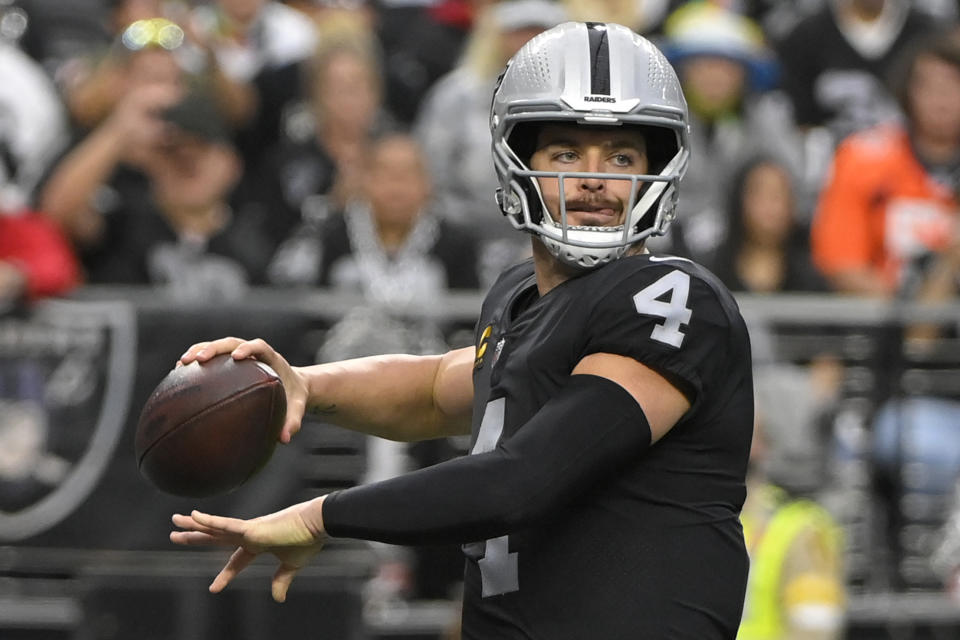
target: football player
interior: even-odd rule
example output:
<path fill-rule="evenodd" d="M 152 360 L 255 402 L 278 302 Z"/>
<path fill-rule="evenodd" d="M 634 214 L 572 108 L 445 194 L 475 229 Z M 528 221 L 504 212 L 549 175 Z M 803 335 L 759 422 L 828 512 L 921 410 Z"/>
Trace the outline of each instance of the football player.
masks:
<path fill-rule="evenodd" d="M 651 42 L 616 24 L 565 23 L 529 41 L 508 64 L 492 96 L 491 124 L 500 209 L 512 224 L 532 236 L 533 259 L 508 269 L 485 297 L 477 326 L 475 346 L 432 357 L 383 356 L 296 369 L 262 341 L 228 338 L 192 346 L 180 360 L 185 363 L 226 352 L 261 359 L 281 373 L 289 399 L 282 441 L 298 431 L 305 409 L 343 426 L 403 441 L 472 432 L 472 454 L 383 482 L 342 490 L 257 519 L 241 520 L 199 513 L 174 516 L 174 543 L 236 545 L 237 550 L 210 587 L 218 592 L 259 553 L 270 552 L 281 562 L 272 584 L 274 599 L 283 600 L 294 575 L 331 535 L 403 544 L 462 543 L 466 554 L 463 638 L 735 638 L 740 618 L 747 575 L 747 559 L 739 520 L 753 423 L 751 360 L 747 330 L 733 299 L 715 277 L 689 260 L 646 253 L 644 239 L 668 230 L 688 156 L 686 105 L 673 69 Z"/>

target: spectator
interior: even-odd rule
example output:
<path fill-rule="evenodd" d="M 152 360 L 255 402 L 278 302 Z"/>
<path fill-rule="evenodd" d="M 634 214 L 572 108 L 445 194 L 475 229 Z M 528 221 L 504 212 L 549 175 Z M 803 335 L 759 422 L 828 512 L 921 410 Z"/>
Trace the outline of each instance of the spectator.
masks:
<path fill-rule="evenodd" d="M 379 13 L 378 38 L 384 50 L 384 69 L 385 101 L 389 108 L 405 126 L 414 122 L 422 100 L 434 83 L 454 67 L 472 30 L 477 7 L 487 4 L 490 0 L 439 0 L 427 3 L 417 0 L 390 0 L 382 4 Z"/>
<path fill-rule="evenodd" d="M 322 234 L 314 237 L 315 263 L 320 264 L 319 284 L 341 291 L 362 293 L 368 304 L 353 309 L 329 331 L 317 357 L 320 363 L 383 353 L 437 354 L 449 349 L 447 338 L 454 328 L 423 314 L 449 290 L 475 290 L 478 286 L 476 249 L 471 238 L 429 209 L 430 187 L 426 161 L 415 139 L 396 133 L 376 141 L 364 166 L 365 201 L 351 201 L 343 215 L 331 219 Z M 462 556 L 457 545 L 385 551 L 378 578 L 371 582 L 370 606 L 382 598 L 409 595 L 425 598 L 450 598 L 450 589 L 462 580 Z M 366 482 L 380 481 L 410 470 L 413 466 L 428 466 L 463 452 L 445 442 L 406 444 L 368 436 Z"/>
<path fill-rule="evenodd" d="M 731 290 L 761 293 L 827 291 L 827 283 L 813 265 L 810 255 L 807 231 L 796 211 L 795 181 L 787 164 L 771 155 L 757 155 L 741 165 L 733 177 L 726 206 L 727 234 L 710 266 Z"/>
<path fill-rule="evenodd" d="M 795 122 L 805 128 L 816 128 L 827 136 L 816 134 L 810 139 L 821 147 L 810 159 L 811 166 L 820 166 L 822 157 L 830 152 L 836 143 L 851 133 L 897 118 L 896 103 L 885 86 L 885 79 L 896 56 L 914 39 L 931 35 L 935 28 L 934 20 L 908 2 L 900 0 L 828 0 L 825 6 L 797 23 L 777 44 L 777 51 L 783 67 L 783 86 L 793 102 Z"/>
<path fill-rule="evenodd" d="M 751 563 L 743 615 L 737 640 L 835 640 L 843 637 L 845 596 L 842 537 L 839 526 L 829 512 L 812 499 L 792 492 L 772 481 L 766 463 L 766 436 L 763 426 L 764 408 L 759 406 L 750 458 L 750 469 L 747 479 L 747 496 L 741 516 L 746 543 Z"/>
<path fill-rule="evenodd" d="M 196 40 L 205 44 L 225 76 L 235 83 L 252 87 L 252 107 L 244 113 L 249 117 L 241 121 L 236 141 L 246 164 L 251 166 L 260 158 L 260 154 L 278 140 L 282 115 L 287 106 L 302 97 L 302 85 L 296 80 L 300 65 L 311 57 L 318 43 L 315 25 L 306 15 L 276 0 L 217 0 L 196 7 L 190 22 Z"/>
<path fill-rule="evenodd" d="M 193 17 L 193 27 L 211 40 L 217 58 L 227 75 L 236 80 L 251 81 L 261 72 L 276 69 L 302 61 L 310 57 L 317 43 L 314 27 L 307 16 L 275 0 L 215 0 L 215 2 L 197 7 Z"/>
<path fill-rule="evenodd" d="M 789 111 L 785 101 L 766 91 L 771 87 L 775 69 L 770 53 L 766 48 L 759 27 L 749 19 L 713 4 L 692 2 L 669 15 L 665 29 L 665 52 L 676 66 L 690 108 L 691 170 L 679 201 L 680 234 L 675 232 L 670 247 L 671 252 L 704 259 L 716 250 L 726 233 L 721 206 L 731 177 L 730 170 L 757 151 L 773 151 L 799 165 L 798 139 L 789 122 Z"/>
<path fill-rule="evenodd" d="M 438 211 L 444 216 L 462 224 L 481 218 L 489 211 L 497 185 L 496 177 L 490 162 L 489 96 L 505 63 L 531 37 L 565 20 L 565 13 L 559 5 L 549 0 L 506 0 L 490 6 L 479 14 L 460 64 L 436 83 L 424 100 L 417 118 L 416 133 L 424 146 L 433 178 Z M 488 286 L 504 267 L 520 260 L 525 253 L 525 245 L 508 226 L 504 225 L 499 236 L 492 236 L 484 248 L 484 281 Z"/>
<path fill-rule="evenodd" d="M 241 172 L 240 159 L 229 143 L 228 130 L 209 96 L 196 88 L 163 108 L 149 101 L 171 87 L 151 86 L 152 92 L 137 94 L 65 157 L 52 176 L 45 192 L 51 211 L 68 221 L 83 257 L 90 282 L 99 283 L 149 284 L 168 287 L 172 294 L 185 299 L 234 298 L 262 273 L 271 252 L 254 220 L 233 215 L 228 198 Z M 73 203 L 75 210 L 65 209 L 64 203 Z"/>
<path fill-rule="evenodd" d="M 190 28 L 187 16 L 180 5 L 159 0 L 110 0 L 105 27 L 113 40 L 101 51 L 86 51 L 65 61 L 55 72 L 74 125 L 84 133 L 102 122 L 127 93 L 129 80 L 129 57 L 142 49 L 166 49 L 174 54 L 169 58 L 178 67 L 196 76 L 213 88 L 219 108 L 233 126 L 238 127 L 250 120 L 256 105 L 252 87 L 243 80 L 230 77 L 223 71 L 207 41 L 196 38 L 198 32 Z M 181 73 L 171 65 L 170 73 Z M 159 65 L 151 65 L 154 70 L 160 69 Z"/>
<path fill-rule="evenodd" d="M 349 201 L 342 215 L 330 218 L 321 233 L 309 239 L 299 232 L 282 248 L 271 267 L 274 282 L 319 285 L 346 291 L 363 293 L 371 303 L 395 309 L 408 309 L 432 302 L 447 289 L 476 289 L 478 285 L 476 270 L 476 251 L 469 237 L 429 211 L 430 185 L 425 159 L 416 142 L 405 135 L 396 134 L 382 137 L 373 145 L 362 167 L 364 197 Z M 312 243 L 312 258 L 305 261 L 304 243 Z"/>
<path fill-rule="evenodd" d="M 110 110 L 109 115 L 74 147 L 56 166 L 39 193 L 41 209 L 59 223 L 81 253 L 103 242 L 104 216 L 113 201 L 137 202 L 148 198 L 148 187 L 139 169 L 145 164 L 150 149 L 158 145 L 163 136 L 162 112 L 180 100 L 185 93 L 188 80 L 171 51 L 160 46 L 148 46 L 123 56 L 118 94 L 123 98 Z"/>
<path fill-rule="evenodd" d="M 327 40 L 304 70 L 308 78 L 308 103 L 290 115 L 285 128 L 285 138 L 259 161 L 248 180 L 243 198 L 250 205 L 265 211 L 270 221 L 269 233 L 272 240 L 282 242 L 301 222 L 318 223 L 330 210 L 338 211 L 359 194 L 362 180 L 361 164 L 371 138 L 394 128 L 393 118 L 382 109 L 380 67 L 372 39 L 351 37 L 341 40 Z"/>
<path fill-rule="evenodd" d="M 89 129 L 103 120 L 114 108 L 126 89 L 126 60 L 129 50 L 123 37 L 124 31 L 132 24 L 140 20 L 146 21 L 164 16 L 160 0 L 112 0 L 107 3 L 103 21 L 108 40 L 97 44 L 89 44 L 88 48 L 59 63 L 54 71 L 54 76 L 61 88 L 62 93 L 74 125 L 81 129 Z M 164 42 L 171 49 L 182 44 L 183 30 L 178 34 L 169 36 Z M 160 47 L 160 37 L 155 37 L 156 43 Z M 132 39 L 128 39 L 129 44 L 135 46 Z"/>
<path fill-rule="evenodd" d="M 887 297 L 917 294 L 926 271 L 956 238 L 959 175 L 956 157 L 960 154 L 960 44 L 955 36 L 946 36 L 923 42 L 906 56 L 896 89 L 906 117 L 906 125 L 887 124 L 853 135 L 842 143 L 835 154 L 830 178 L 823 189 L 812 230 L 814 259 L 836 290 L 846 293 Z"/>

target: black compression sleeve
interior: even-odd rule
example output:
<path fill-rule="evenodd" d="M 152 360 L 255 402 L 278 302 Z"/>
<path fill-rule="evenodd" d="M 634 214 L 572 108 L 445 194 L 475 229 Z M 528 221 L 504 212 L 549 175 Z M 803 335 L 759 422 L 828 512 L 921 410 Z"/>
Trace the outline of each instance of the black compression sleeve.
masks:
<path fill-rule="evenodd" d="M 466 543 L 508 534 L 534 522 L 566 504 L 643 453 L 651 441 L 650 427 L 640 406 L 626 390 L 606 378 L 589 375 L 573 375 L 563 390 L 512 436 L 503 438 L 493 451 L 462 457 L 382 482 L 347 489 L 328 495 L 323 505 L 324 527 L 330 535 L 402 544 Z"/>

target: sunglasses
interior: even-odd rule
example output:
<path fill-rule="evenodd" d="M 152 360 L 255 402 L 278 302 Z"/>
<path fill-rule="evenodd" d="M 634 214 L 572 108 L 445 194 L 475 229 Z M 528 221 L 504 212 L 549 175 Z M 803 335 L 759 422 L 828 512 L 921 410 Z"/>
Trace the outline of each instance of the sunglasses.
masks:
<path fill-rule="evenodd" d="M 122 44 L 130 51 L 138 51 L 151 46 L 159 47 L 171 51 L 176 49 L 183 44 L 185 36 L 183 29 L 175 23 L 167 19 L 158 17 L 149 19 L 138 20 L 130 24 L 124 31 L 121 37 Z"/>

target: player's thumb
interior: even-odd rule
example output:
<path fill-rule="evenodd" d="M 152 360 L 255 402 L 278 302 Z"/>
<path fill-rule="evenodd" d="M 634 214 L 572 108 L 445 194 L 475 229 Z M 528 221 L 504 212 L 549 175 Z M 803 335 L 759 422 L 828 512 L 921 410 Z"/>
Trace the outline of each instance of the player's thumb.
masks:
<path fill-rule="evenodd" d="M 298 568 L 288 564 L 282 563 L 275 573 L 272 582 L 271 589 L 272 597 L 276 602 L 280 603 L 285 602 L 288 590 L 298 570 Z"/>
<path fill-rule="evenodd" d="M 301 429 L 301 419 L 298 417 L 292 417 L 288 414 L 280 433 L 280 441 L 285 444 L 290 442 L 291 438 Z"/>
<path fill-rule="evenodd" d="M 280 435 L 280 441 L 287 444 L 293 436 L 300 430 L 305 412 L 306 403 L 301 394 L 288 390 L 287 395 L 285 420 Z"/>

